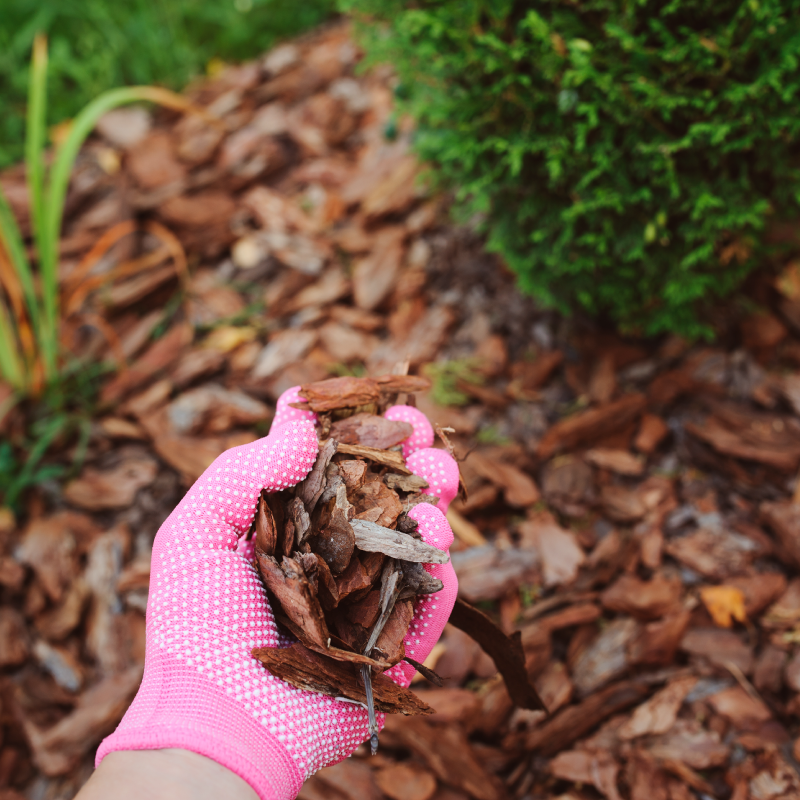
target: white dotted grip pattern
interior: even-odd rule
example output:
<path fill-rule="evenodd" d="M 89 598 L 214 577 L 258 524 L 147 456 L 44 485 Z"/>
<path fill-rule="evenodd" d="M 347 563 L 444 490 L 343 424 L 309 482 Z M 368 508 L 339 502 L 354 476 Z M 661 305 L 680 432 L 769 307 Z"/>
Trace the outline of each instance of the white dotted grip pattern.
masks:
<path fill-rule="evenodd" d="M 264 800 L 288 800 L 295 797 L 304 779 L 320 768 L 344 759 L 368 737 L 366 712 L 361 706 L 293 688 L 273 675 L 251 657 L 253 647 L 284 646 L 290 642 L 277 630 L 261 581 L 250 561 L 253 547 L 240 538 L 250 529 L 261 489 L 280 490 L 305 478 L 317 455 L 314 414 L 287 406 L 301 399 L 294 388 L 280 397 L 271 434 L 263 440 L 226 451 L 209 467 L 161 527 L 154 543 L 148 605 L 145 673 L 139 692 L 116 731 L 101 743 L 96 763 L 115 750 L 179 747 L 206 755 L 243 777 Z M 418 600 L 405 643 L 409 656 L 423 662 L 440 636 L 455 601 L 458 586 L 451 564 L 425 567 L 446 584 L 441 592 Z M 428 447 L 409 454 L 409 467 L 428 480 L 444 509 L 456 493 L 458 469 L 446 453 Z M 441 510 L 423 503 L 411 510 L 424 540 L 446 550 L 452 541 L 452 533 Z M 415 671 L 403 662 L 386 673 L 399 683 L 407 686 Z M 428 443 L 425 417 L 423 426 L 416 417 L 414 439 L 420 444 Z M 395 407 L 387 412 L 392 418 L 413 420 L 406 407 Z"/>

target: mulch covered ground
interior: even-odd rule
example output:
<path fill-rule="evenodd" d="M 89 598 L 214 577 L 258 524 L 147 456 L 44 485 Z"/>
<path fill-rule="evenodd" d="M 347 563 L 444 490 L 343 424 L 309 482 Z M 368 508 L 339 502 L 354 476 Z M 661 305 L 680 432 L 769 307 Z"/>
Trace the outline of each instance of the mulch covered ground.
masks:
<path fill-rule="evenodd" d="M 551 714 L 514 709 L 493 664 L 467 636 L 449 627 L 428 663 L 447 680 L 444 688 L 414 687 L 438 713 L 428 718 L 389 717 L 376 758 L 361 749 L 343 764 L 322 771 L 303 788 L 303 800 L 489 800 L 533 798 L 659 800 L 800 798 L 800 505 L 794 503 L 800 459 L 800 283 L 791 267 L 777 287 L 762 286 L 755 298 L 763 309 L 730 326 L 720 345 L 632 341 L 537 310 L 474 235 L 447 222 L 447 199 L 430 192 L 409 149 L 410 127 L 392 116 L 392 72 L 356 73 L 359 54 L 345 26 L 335 26 L 191 86 L 186 94 L 214 119 L 127 108 L 108 115 L 81 156 L 71 191 L 62 247 L 66 345 L 86 358 L 115 360 L 120 370 L 105 381 L 83 469 L 66 484 L 47 483 L 28 495 L 19 521 L 3 513 L 0 538 L 0 798 L 69 799 L 89 774 L 96 745 L 117 723 L 141 679 L 150 548 L 159 525 L 190 484 L 223 449 L 265 435 L 278 394 L 290 386 L 339 374 L 381 374 L 407 358 L 415 374 L 433 362 L 435 393 L 416 402 L 434 421 L 451 426 L 469 495 L 449 512 L 456 537 L 453 555 L 463 597 L 490 612 L 508 632 L 520 630 L 529 668 Z M 23 224 L 26 198 L 21 169 L 1 178 Z M 20 436 L 23 409 L 4 422 L 4 437 Z"/>

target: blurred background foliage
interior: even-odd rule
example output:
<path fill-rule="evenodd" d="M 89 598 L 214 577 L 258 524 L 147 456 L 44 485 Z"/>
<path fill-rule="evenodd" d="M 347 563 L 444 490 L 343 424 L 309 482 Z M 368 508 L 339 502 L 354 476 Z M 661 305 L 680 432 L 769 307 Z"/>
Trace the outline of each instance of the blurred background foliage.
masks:
<path fill-rule="evenodd" d="M 304 0 L 3 0 L 0 18 L 0 168 L 21 159 L 29 50 L 36 31 L 48 32 L 50 44 L 48 124 L 70 117 L 89 100 L 112 86 L 153 83 L 177 89 L 215 60 L 244 61 L 340 12 L 356 16 L 369 63 L 388 62 L 396 69 L 398 110 L 415 118 L 415 150 L 432 166 L 441 186 L 453 192 L 460 218 L 485 231 L 487 243 L 518 274 L 522 288 L 565 314 L 579 310 L 611 321 L 627 333 L 651 335 L 671 331 L 691 337 L 714 335 L 705 318 L 711 305 L 737 289 L 750 271 L 765 265 L 764 234 L 770 220 L 793 218 L 800 209 L 800 115 L 796 114 L 800 85 L 800 0 L 587 0 L 578 4 L 561 0 Z"/>
<path fill-rule="evenodd" d="M 203 72 L 212 59 L 239 61 L 257 56 L 283 38 L 294 36 L 333 15 L 335 0 L 117 0 L 2 0 L 0 15 L 0 168 L 22 159 L 25 112 L 31 47 L 36 31 L 45 31 L 49 37 L 48 122 L 52 124 L 70 117 L 101 92 L 112 87 L 135 84 L 156 84 L 178 89 L 194 75 Z"/>
<path fill-rule="evenodd" d="M 455 195 L 463 218 L 485 230 L 488 245 L 518 274 L 522 288 L 565 313 L 580 309 L 633 333 L 651 335 L 671 331 L 689 336 L 714 335 L 704 312 L 737 287 L 752 269 L 765 266 L 764 233 L 770 219 L 795 219 L 800 207 L 800 116 L 796 111 L 800 88 L 800 0 L 490 0 L 340 0 L 340 9 L 356 15 L 370 62 L 389 62 L 397 72 L 399 106 L 416 120 L 416 150 Z"/>

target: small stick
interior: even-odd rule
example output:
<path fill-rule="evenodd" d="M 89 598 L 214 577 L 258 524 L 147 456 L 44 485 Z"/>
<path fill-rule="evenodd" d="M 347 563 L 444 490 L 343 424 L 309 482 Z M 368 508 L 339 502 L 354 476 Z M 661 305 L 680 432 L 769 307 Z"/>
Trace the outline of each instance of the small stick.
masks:
<path fill-rule="evenodd" d="M 367 703 L 368 719 L 368 728 L 370 735 L 370 743 L 371 755 L 376 755 L 378 750 L 379 741 L 378 734 L 378 727 L 375 712 L 371 680 L 371 667 L 368 665 L 361 665 L 361 672 L 364 683 Z"/>

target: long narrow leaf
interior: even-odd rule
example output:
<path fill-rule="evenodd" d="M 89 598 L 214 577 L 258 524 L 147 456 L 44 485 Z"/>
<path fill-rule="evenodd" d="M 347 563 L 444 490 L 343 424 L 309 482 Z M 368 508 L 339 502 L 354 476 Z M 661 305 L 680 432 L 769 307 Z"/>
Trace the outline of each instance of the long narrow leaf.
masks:
<path fill-rule="evenodd" d="M 46 83 L 48 58 L 46 37 L 42 34 L 37 34 L 33 46 L 29 84 L 25 149 L 26 171 L 30 195 L 31 216 L 35 235 L 39 239 L 44 233 L 44 168 L 43 159 L 46 131 Z"/>
<path fill-rule="evenodd" d="M 57 415 L 47 422 L 41 434 L 36 440 L 23 467 L 7 492 L 5 502 L 8 506 L 13 506 L 19 495 L 27 486 L 31 484 L 34 471 L 52 443 L 65 427 L 67 420 L 63 415 Z"/>
<path fill-rule="evenodd" d="M 176 93 L 158 87 L 144 86 L 136 86 L 110 90 L 102 94 L 86 106 L 73 120 L 68 134 L 59 148 L 51 171 L 47 212 L 47 220 L 50 247 L 56 248 L 59 236 L 65 200 L 72 168 L 80 148 L 101 116 L 116 107 L 137 102 L 151 102 L 178 110 L 197 114 L 206 120 L 212 126 L 222 126 L 220 120 Z"/>
<path fill-rule="evenodd" d="M 23 238 L 10 206 L 0 186 L 0 241 L 12 263 L 25 295 L 28 313 L 35 331 L 39 326 L 39 308 L 36 295 L 32 269 L 26 255 Z"/>
<path fill-rule="evenodd" d="M 45 314 L 48 329 L 41 340 L 49 345 L 56 341 L 56 331 L 58 316 L 58 298 L 57 275 L 58 245 L 65 201 L 72 169 L 80 148 L 101 116 L 114 108 L 136 102 L 152 102 L 168 107 L 197 114 L 216 126 L 223 125 L 219 120 L 176 93 L 157 87 L 141 86 L 121 88 L 107 91 L 88 104 L 73 120 L 66 137 L 58 148 L 52 168 L 46 194 L 45 221 L 45 235 L 40 238 L 39 256 L 43 269 L 43 294 L 45 301 Z M 54 364 L 55 350 L 48 353 L 48 367 L 52 356 Z"/>
<path fill-rule="evenodd" d="M 34 363 L 36 359 L 36 345 L 26 309 L 24 294 L 19 278 L 7 256 L 5 248 L 0 243 L 0 286 L 4 290 L 9 304 L 13 325 L 23 352 L 25 361 L 29 365 Z"/>
<path fill-rule="evenodd" d="M 30 212 L 39 260 L 41 303 L 41 311 L 37 332 L 40 347 L 41 365 L 47 378 L 53 378 L 57 365 L 57 254 L 47 241 L 48 231 L 46 221 L 46 195 L 43 160 L 46 138 L 46 89 L 48 57 L 46 35 L 39 33 L 34 39 L 30 72 L 25 147 L 27 180 L 30 194 Z"/>
<path fill-rule="evenodd" d="M 21 358 L 21 350 L 4 301 L 0 300 L 0 374 L 5 381 L 18 390 L 25 389 L 25 370 Z"/>

